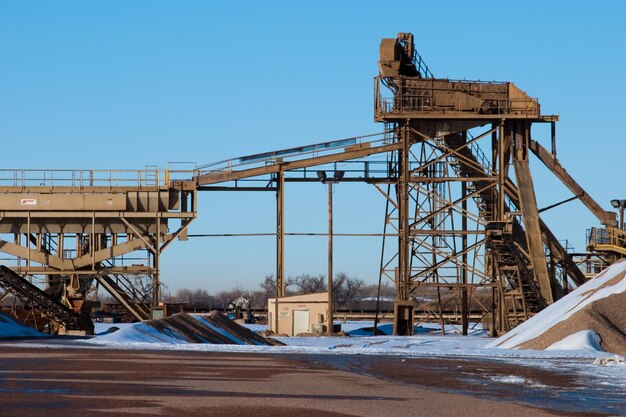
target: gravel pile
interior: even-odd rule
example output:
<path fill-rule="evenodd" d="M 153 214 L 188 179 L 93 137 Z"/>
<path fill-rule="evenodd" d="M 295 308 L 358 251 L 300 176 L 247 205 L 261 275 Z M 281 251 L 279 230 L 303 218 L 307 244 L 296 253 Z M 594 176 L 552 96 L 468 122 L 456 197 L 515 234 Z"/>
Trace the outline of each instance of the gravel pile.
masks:
<path fill-rule="evenodd" d="M 169 317 L 144 322 L 144 324 L 152 327 L 161 333 L 192 343 L 228 344 L 249 345 L 282 345 L 282 343 L 270 338 L 265 338 L 230 320 L 218 311 L 214 311 L 209 314 L 194 316 L 184 313 L 179 313 Z"/>
<path fill-rule="evenodd" d="M 600 338 L 600 345 L 604 351 L 626 356 L 626 293 L 618 293 L 593 302 L 563 321 L 558 323 L 540 336 L 523 343 L 519 347 L 525 349 L 545 349 L 568 336 L 583 330 L 593 330 Z"/>
<path fill-rule="evenodd" d="M 549 349 L 571 349 L 590 348 L 580 345 L 579 335 L 589 334 L 595 339 L 593 332 L 600 338 L 600 347 L 605 351 L 622 355 L 626 355 L 626 291 L 626 260 L 616 263 L 569 294 L 490 344 L 488 347 L 534 349 L 538 350 Z M 551 346 L 558 342 L 558 346 Z"/>

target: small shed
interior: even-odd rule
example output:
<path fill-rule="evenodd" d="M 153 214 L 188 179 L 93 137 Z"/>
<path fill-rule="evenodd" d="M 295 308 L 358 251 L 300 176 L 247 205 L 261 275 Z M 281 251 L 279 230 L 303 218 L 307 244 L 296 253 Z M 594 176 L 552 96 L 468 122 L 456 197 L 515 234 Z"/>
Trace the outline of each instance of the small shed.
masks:
<path fill-rule="evenodd" d="M 285 334 L 289 336 L 294 336 L 303 333 L 322 333 L 327 331 L 325 323 L 328 313 L 328 292 L 291 296 L 279 298 L 270 298 L 268 301 L 268 328 L 276 334 Z"/>

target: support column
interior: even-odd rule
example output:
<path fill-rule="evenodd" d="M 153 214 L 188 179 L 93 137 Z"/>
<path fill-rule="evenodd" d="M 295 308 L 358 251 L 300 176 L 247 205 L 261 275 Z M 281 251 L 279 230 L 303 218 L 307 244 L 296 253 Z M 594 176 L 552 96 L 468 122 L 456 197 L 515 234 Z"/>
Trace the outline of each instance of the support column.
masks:
<path fill-rule="evenodd" d="M 409 202 L 410 176 L 409 163 L 410 159 L 409 155 L 410 143 L 410 127 L 406 125 L 400 129 L 399 140 L 402 145 L 402 149 L 398 153 L 398 178 L 396 188 L 398 211 L 398 266 L 396 270 L 396 276 L 397 296 L 394 308 L 394 335 L 413 335 L 413 330 L 414 309 L 413 304 L 409 299 L 410 293 L 410 274 L 409 261 L 410 257 L 409 224 Z"/>
<path fill-rule="evenodd" d="M 333 320 L 334 314 L 333 291 L 333 196 L 332 198 L 333 190 L 333 182 L 327 182 L 328 192 L 328 303 L 327 326 L 327 331 L 329 335 L 333 335 Z"/>
<path fill-rule="evenodd" d="M 284 274 L 284 172 L 279 169 L 276 179 L 276 275 L 277 297 L 279 298 L 285 296 Z M 276 313 L 276 321 L 278 314 L 278 310 Z"/>
<path fill-rule="evenodd" d="M 156 233 L 153 258 L 153 265 L 154 269 L 153 278 L 153 306 L 160 306 L 161 297 L 160 276 L 160 255 L 161 229 L 160 227 L 161 223 L 157 212 L 156 221 Z"/>
<path fill-rule="evenodd" d="M 528 158 L 529 154 L 530 124 L 526 122 L 511 122 L 511 132 L 513 136 L 515 173 L 519 189 L 521 210 L 528 243 L 528 248 L 535 277 L 539 285 L 541 295 L 549 305 L 554 302 L 553 292 L 547 266 L 540 226 L 540 222 L 532 178 L 530 171 Z"/>
<path fill-rule="evenodd" d="M 461 289 L 461 313 L 462 335 L 467 335 L 469 326 L 469 312 L 467 271 L 468 259 L 467 248 L 468 244 L 467 227 L 467 199 L 465 198 L 467 194 L 467 182 L 463 181 L 461 184 L 462 188 L 462 213 L 463 211 L 462 220 L 462 227 L 463 233 L 461 238 L 462 242 L 462 252 Z"/>
<path fill-rule="evenodd" d="M 405 126 L 401 129 L 400 138 L 402 145 L 402 150 L 398 152 L 399 176 L 397 186 L 398 210 L 398 225 L 399 229 L 398 238 L 398 301 L 405 301 L 409 300 L 410 288 L 409 253 L 410 249 L 409 234 L 409 151 L 410 147 L 409 132 L 409 127 Z"/>

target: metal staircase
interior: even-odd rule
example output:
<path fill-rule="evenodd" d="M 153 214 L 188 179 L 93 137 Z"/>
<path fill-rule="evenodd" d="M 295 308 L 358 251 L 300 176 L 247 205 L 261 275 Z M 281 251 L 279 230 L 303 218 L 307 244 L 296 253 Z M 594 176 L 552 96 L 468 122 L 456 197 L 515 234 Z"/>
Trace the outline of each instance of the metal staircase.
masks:
<path fill-rule="evenodd" d="M 466 137 L 461 134 L 444 136 L 443 144 L 454 151 L 458 163 L 452 165 L 458 176 L 477 179 L 468 185 L 468 192 L 473 194 L 473 199 L 478 208 L 480 216 L 487 222 L 487 248 L 493 251 L 497 269 L 507 281 L 501 302 L 504 303 L 507 324 L 510 329 L 527 319 L 533 314 L 546 306 L 546 302 L 542 296 L 535 281 L 531 261 L 522 253 L 528 253 L 524 228 L 513 215 L 508 221 L 494 222 L 494 210 L 496 205 L 489 181 L 478 179 L 488 177 L 488 161 L 481 149 L 473 143 L 467 146 Z M 508 204 L 504 212 L 511 212 Z"/>
<path fill-rule="evenodd" d="M 147 320 L 151 318 L 150 307 L 130 296 L 131 291 L 127 288 L 123 288 L 122 280 L 112 278 L 108 275 L 97 275 L 95 277 L 99 284 L 106 289 L 109 294 L 118 302 L 122 305 L 139 321 Z"/>

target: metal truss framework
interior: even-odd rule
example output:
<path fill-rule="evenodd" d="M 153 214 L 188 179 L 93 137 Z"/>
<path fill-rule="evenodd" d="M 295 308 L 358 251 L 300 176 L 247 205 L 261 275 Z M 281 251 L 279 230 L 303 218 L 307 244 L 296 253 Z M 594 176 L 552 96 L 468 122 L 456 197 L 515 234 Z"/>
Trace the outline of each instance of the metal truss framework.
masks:
<path fill-rule="evenodd" d="M 54 322 L 52 331 L 88 330 L 82 317 L 91 309 L 86 297 L 96 284 L 104 288 L 138 320 L 149 319 L 160 306 L 159 258 L 163 250 L 177 238 L 186 240 L 187 228 L 196 216 L 197 191 L 267 191 L 276 193 L 276 253 L 277 296 L 284 296 L 285 215 L 284 210 L 285 183 L 295 182 L 361 182 L 371 184 L 385 198 L 386 208 L 379 276 L 393 280 L 397 289 L 394 330 L 395 334 L 412 334 L 416 308 L 445 324 L 453 309 L 460 309 L 462 332 L 467 333 L 470 319 L 486 321 L 494 333 L 509 330 L 586 279 L 578 264 L 539 217 L 528 157 L 534 153 L 606 227 L 590 231 L 588 248 L 601 258 L 603 265 L 626 255 L 626 232 L 616 227 L 615 213 L 604 211 L 567 173 L 556 158 L 554 127 L 558 117 L 541 115 L 538 102 L 511 83 L 456 81 L 435 78 L 414 49 L 412 34 L 400 33 L 396 39 L 383 39 L 380 51 L 380 74 L 374 80 L 374 119 L 385 124 L 384 133 L 247 156 L 179 172 L 152 170 L 130 172 L 108 171 L 12 171 L 0 180 L 0 251 L 9 255 L 9 269 L 0 269 L 0 285 L 32 307 L 49 310 L 43 316 Z M 530 138 L 532 123 L 552 124 L 551 152 Z M 33 290 L 27 282 L 34 277 L 44 284 L 45 293 Z M 136 281 L 146 276 L 150 285 L 142 288 Z"/>
<path fill-rule="evenodd" d="M 394 125 L 396 143 L 400 144 L 397 160 L 398 181 L 396 185 L 393 208 L 387 215 L 387 222 L 394 221 L 399 235 L 397 249 L 384 265 L 397 265 L 394 269 L 386 268 L 385 274 L 394 279 L 398 288 L 398 303 L 396 307 L 396 333 L 412 333 L 412 312 L 416 303 L 420 306 L 419 292 L 434 287 L 437 299 L 432 314 L 442 320 L 447 300 L 442 299 L 442 290 L 460 301 L 463 334 L 467 334 L 472 300 L 483 311 L 493 333 L 508 330 L 559 298 L 572 287 L 584 283 L 585 277 L 572 258 L 540 218 L 528 159 L 533 152 L 611 231 L 615 224 L 615 213 L 606 212 L 569 176 L 556 159 L 555 128 L 556 116 L 543 116 L 538 101 L 509 82 L 456 81 L 434 78 L 414 49 L 412 34 L 402 33 L 395 39 L 384 39 L 380 47 L 379 76 L 375 78 L 375 120 Z M 552 123 L 552 153 L 530 138 L 532 123 Z M 491 306 L 486 306 L 478 295 L 484 288 L 491 288 Z"/>
<path fill-rule="evenodd" d="M 384 139 L 367 141 L 357 138 L 250 156 L 224 162 L 199 173 L 197 179 L 200 190 L 253 190 L 262 188 L 243 184 L 250 179 L 263 181 L 267 190 L 275 191 L 277 196 L 276 265 L 278 296 L 284 295 L 284 182 L 320 181 L 312 173 L 316 170 L 337 172 L 336 162 L 351 162 L 360 168 L 334 177 L 344 182 L 359 181 L 373 184 L 387 201 L 381 269 L 381 274 L 394 281 L 397 288 L 394 331 L 398 334 L 411 334 L 415 308 L 424 310 L 444 323 L 452 308 L 460 305 L 463 333 L 468 333 L 469 319 L 484 318 L 494 333 L 512 328 L 584 281 L 585 277 L 574 260 L 539 216 L 528 159 L 533 152 L 607 227 L 615 227 L 615 215 L 600 208 L 562 168 L 556 158 L 554 127 L 557 117 L 541 115 L 538 102 L 511 83 L 492 83 L 435 79 L 415 52 L 412 34 L 399 34 L 397 39 L 384 39 L 381 45 L 380 75 L 375 78 L 375 120 L 386 124 Z M 552 127 L 552 151 L 548 152 L 530 137 L 532 123 L 550 123 Z M 370 171 L 370 155 L 387 154 L 384 168 L 373 176 Z"/>
<path fill-rule="evenodd" d="M 196 192 L 194 182 L 172 180 L 173 172 L 146 169 L 137 171 L 3 171 L 0 187 L 0 251 L 10 257 L 2 259 L 12 273 L 3 274 L 2 286 L 11 294 L 21 299 L 25 307 L 33 309 L 30 317 L 39 318 L 38 326 L 52 332 L 91 331 L 90 321 L 83 319 L 69 320 L 70 316 L 88 317 L 94 304 L 88 295 L 99 287 L 103 288 L 137 320 L 149 319 L 159 307 L 161 284 L 159 270 L 161 253 L 177 238 L 185 238 L 187 228 L 196 216 Z M 65 310 L 65 314 L 50 315 L 46 305 Z M 29 286 L 30 281 L 44 286 L 44 292 L 39 293 L 36 286 Z"/>

